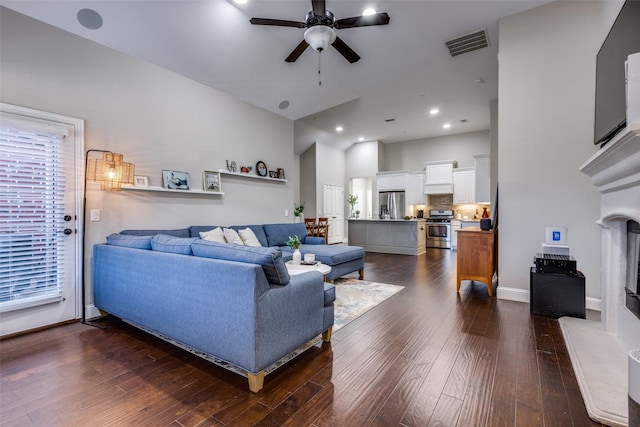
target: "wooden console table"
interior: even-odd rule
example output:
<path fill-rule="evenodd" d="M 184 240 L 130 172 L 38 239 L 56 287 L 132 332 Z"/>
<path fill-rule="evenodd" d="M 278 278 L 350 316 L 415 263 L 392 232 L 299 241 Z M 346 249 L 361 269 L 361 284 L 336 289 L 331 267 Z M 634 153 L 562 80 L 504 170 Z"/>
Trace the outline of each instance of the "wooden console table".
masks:
<path fill-rule="evenodd" d="M 488 230 L 484 231 L 477 227 L 466 227 L 456 231 L 458 240 L 457 249 L 457 291 L 459 291 L 462 280 L 470 280 L 485 283 L 487 286 L 489 296 L 492 296 L 492 281 L 495 269 L 494 230 Z"/>

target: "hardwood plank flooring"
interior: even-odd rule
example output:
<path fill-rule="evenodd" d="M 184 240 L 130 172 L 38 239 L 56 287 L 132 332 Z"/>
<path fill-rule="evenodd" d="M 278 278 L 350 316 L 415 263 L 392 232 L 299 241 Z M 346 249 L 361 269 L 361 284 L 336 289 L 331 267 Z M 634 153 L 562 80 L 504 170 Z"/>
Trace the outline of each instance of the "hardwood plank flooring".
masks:
<path fill-rule="evenodd" d="M 588 418 L 557 320 L 529 314 L 529 305 L 487 297 L 486 285 L 464 282 L 459 294 L 455 292 L 456 252 L 430 248 L 425 256 L 408 256 L 367 253 L 364 277 L 368 280 L 405 286 L 402 291 L 335 333 L 331 343 L 314 347 L 265 378 L 265 388 L 258 394 L 248 392 L 247 380 L 110 317 L 99 321 L 105 330 L 75 323 L 0 341 L 0 425 L 5 426 L 215 426 L 549 426 L 600 426 Z"/>

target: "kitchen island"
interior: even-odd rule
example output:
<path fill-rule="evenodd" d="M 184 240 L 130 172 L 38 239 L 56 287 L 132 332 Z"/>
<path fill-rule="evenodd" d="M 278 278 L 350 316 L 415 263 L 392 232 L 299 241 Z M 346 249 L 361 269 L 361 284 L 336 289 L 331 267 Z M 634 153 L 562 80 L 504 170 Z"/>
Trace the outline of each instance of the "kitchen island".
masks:
<path fill-rule="evenodd" d="M 426 223 L 425 219 L 395 220 L 371 219 L 349 219 L 348 228 L 348 239 L 349 245 L 354 245 L 363 247 L 366 251 L 373 252 L 397 254 L 412 255 L 419 255 L 426 252 Z"/>

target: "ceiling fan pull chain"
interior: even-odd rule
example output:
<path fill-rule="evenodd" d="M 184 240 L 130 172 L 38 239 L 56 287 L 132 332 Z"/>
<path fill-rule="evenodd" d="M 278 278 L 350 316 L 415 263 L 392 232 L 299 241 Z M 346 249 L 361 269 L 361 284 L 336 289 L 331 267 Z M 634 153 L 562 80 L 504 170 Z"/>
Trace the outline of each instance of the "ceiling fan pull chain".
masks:
<path fill-rule="evenodd" d="M 321 86 L 321 54 L 322 50 L 320 48 L 318 52 L 319 53 L 318 60 L 318 72 L 319 86 Z"/>

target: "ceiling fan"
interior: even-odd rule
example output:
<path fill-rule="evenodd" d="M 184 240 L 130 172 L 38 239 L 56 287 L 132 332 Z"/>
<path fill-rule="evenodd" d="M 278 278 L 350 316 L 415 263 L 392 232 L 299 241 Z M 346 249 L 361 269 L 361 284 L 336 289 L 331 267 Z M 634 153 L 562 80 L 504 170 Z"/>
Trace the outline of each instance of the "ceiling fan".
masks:
<path fill-rule="evenodd" d="M 378 25 L 387 25 L 391 19 L 387 13 L 378 13 L 336 20 L 332 12 L 325 8 L 325 0 L 311 0 L 312 10 L 307 13 L 305 22 L 264 18 L 251 18 L 250 23 L 254 25 L 263 25 L 305 28 L 304 38 L 285 60 L 287 62 L 295 62 L 310 44 L 314 50 L 321 52 L 331 45 L 350 63 L 354 63 L 361 59 L 359 55 L 338 37 L 335 30 L 358 27 Z"/>

